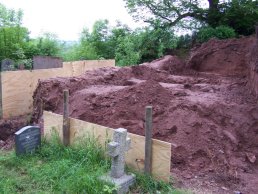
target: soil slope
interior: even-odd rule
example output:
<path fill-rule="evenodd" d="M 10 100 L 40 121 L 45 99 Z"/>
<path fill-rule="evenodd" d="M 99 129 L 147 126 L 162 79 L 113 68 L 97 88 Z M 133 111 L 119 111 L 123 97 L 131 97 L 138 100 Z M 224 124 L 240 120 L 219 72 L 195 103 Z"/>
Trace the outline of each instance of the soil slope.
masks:
<path fill-rule="evenodd" d="M 184 187 L 197 188 L 198 192 L 206 192 L 204 188 L 213 193 L 231 193 L 236 190 L 245 193 L 258 193 L 258 132 L 258 106 L 255 97 L 250 94 L 248 84 L 248 60 L 247 56 L 254 38 L 250 38 L 235 39 L 224 41 L 212 40 L 193 50 L 188 62 L 180 61 L 176 56 L 167 56 L 153 62 L 131 67 L 119 68 L 104 68 L 93 71 L 89 71 L 78 77 L 49 79 L 40 81 L 34 95 L 34 107 L 33 118 L 34 122 L 38 122 L 41 116 L 41 108 L 61 114 L 63 110 L 62 99 L 64 89 L 69 89 L 70 95 L 70 116 L 83 120 L 114 128 L 123 127 L 136 134 L 144 135 L 144 114 L 145 106 L 153 105 L 153 137 L 172 143 L 172 176 L 176 177 L 178 185 Z"/>

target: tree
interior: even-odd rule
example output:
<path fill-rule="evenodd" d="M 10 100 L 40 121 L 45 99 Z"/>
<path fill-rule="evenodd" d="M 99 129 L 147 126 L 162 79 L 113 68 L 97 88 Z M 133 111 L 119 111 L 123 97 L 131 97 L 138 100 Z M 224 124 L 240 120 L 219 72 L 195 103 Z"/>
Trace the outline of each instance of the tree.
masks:
<path fill-rule="evenodd" d="M 35 46 L 36 46 L 36 51 L 39 53 L 34 53 L 34 55 L 51 56 L 58 56 L 60 52 L 61 48 L 61 44 L 58 39 L 56 35 L 52 33 L 47 32 L 45 33 L 33 41 Z"/>
<path fill-rule="evenodd" d="M 113 49 L 109 43 L 110 36 L 111 34 L 111 30 L 108 25 L 109 24 L 108 20 L 99 20 L 94 23 L 92 32 L 90 33 L 88 29 L 84 28 L 81 34 L 79 47 L 78 50 L 79 54 L 80 52 L 81 59 L 97 59 L 102 58 L 109 59 L 114 58 L 115 47 Z"/>
<path fill-rule="evenodd" d="M 258 8 L 257 10 L 258 1 L 246 0 L 233 0 L 229 1 L 211 0 L 148 0 L 124 0 L 126 4 L 128 10 L 133 16 L 137 20 L 142 20 L 154 26 L 158 23 L 163 27 L 172 27 L 180 25 L 184 25 L 188 24 L 188 28 L 191 22 L 197 22 L 200 24 L 207 24 L 212 27 L 216 27 L 221 25 L 225 25 L 234 28 L 238 33 L 245 34 L 249 34 L 253 32 L 254 28 L 252 32 L 248 30 L 248 32 L 239 31 L 233 27 L 239 26 L 243 26 L 243 21 L 247 21 L 248 25 L 253 27 L 253 26 L 258 20 Z M 241 19 L 237 13 L 245 13 L 245 17 Z M 242 29 L 245 27 L 239 27 Z"/>
<path fill-rule="evenodd" d="M 12 9 L 7 9 L 4 5 L 0 3 L 0 27 L 11 27 L 16 26 L 16 27 L 21 25 L 23 14 L 22 10 L 18 9 L 20 10 L 16 11 Z"/>
<path fill-rule="evenodd" d="M 21 10 L 16 11 L 12 9 L 7 9 L 4 5 L 0 4 L 0 60 L 2 60 L 6 58 L 10 58 L 15 60 L 24 59 L 24 48 L 26 44 L 29 40 L 29 32 L 27 28 L 21 27 L 22 18 L 23 14 Z"/>
<path fill-rule="evenodd" d="M 156 59 L 164 55 L 166 51 L 172 49 L 176 47 L 176 38 L 175 38 L 173 30 L 170 29 L 172 28 L 161 28 L 156 26 L 155 28 L 151 27 L 146 27 L 138 32 L 138 36 L 137 38 L 136 45 L 138 42 L 139 46 L 139 50 L 141 54 L 141 62 L 148 62 L 152 60 Z"/>
<path fill-rule="evenodd" d="M 221 16 L 220 24 L 222 25 L 226 25 L 232 27 L 238 34 L 245 35 L 249 35 L 255 32 L 254 24 L 258 24 L 258 1 L 256 0 L 255 1 L 249 0 L 232 0 L 225 4 L 225 8 L 224 13 L 222 18 Z"/>
<path fill-rule="evenodd" d="M 116 49 L 115 56 L 116 64 L 119 66 L 125 66 L 138 64 L 140 61 L 141 56 L 140 55 L 140 51 L 137 49 L 135 44 L 134 43 L 134 37 L 131 35 L 127 35 L 127 36 L 118 38 L 118 45 Z"/>

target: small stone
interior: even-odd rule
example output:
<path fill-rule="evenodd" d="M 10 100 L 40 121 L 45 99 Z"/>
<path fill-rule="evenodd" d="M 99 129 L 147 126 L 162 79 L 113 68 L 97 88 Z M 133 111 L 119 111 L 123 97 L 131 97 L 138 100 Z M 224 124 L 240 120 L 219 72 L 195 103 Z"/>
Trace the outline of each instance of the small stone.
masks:
<path fill-rule="evenodd" d="M 189 179 L 193 178 L 192 177 L 190 174 L 186 174 L 185 176 L 184 174 L 184 178 Z"/>
<path fill-rule="evenodd" d="M 5 144 L 5 142 L 1 140 L 0 141 L 0 147 L 4 146 Z"/>
<path fill-rule="evenodd" d="M 183 96 L 187 96 L 187 93 L 183 91 L 179 91 L 175 93 L 174 96 L 182 97 Z"/>
<path fill-rule="evenodd" d="M 228 191 L 229 189 L 225 187 L 221 187 L 221 189 Z"/>
<path fill-rule="evenodd" d="M 219 153 L 224 154 L 224 151 L 220 149 L 219 152 Z"/>
<path fill-rule="evenodd" d="M 171 143 L 171 146 L 175 148 L 179 147 L 178 146 L 177 144 L 173 143 Z"/>
<path fill-rule="evenodd" d="M 184 84 L 184 88 L 187 89 L 191 88 L 192 87 L 191 84 Z"/>
<path fill-rule="evenodd" d="M 238 140 L 237 139 L 231 132 L 224 130 L 223 129 L 223 134 L 233 143 L 237 145 L 238 144 Z"/>
<path fill-rule="evenodd" d="M 256 156 L 254 154 L 250 153 L 246 153 L 246 155 L 248 159 L 251 163 L 255 163 L 256 159 Z"/>

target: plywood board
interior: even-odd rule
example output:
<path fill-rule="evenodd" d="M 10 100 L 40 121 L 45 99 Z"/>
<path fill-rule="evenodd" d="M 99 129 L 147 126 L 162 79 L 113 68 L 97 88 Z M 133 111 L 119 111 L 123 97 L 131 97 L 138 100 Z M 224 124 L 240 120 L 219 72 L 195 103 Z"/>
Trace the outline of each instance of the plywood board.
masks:
<path fill-rule="evenodd" d="M 21 115 L 25 113 L 28 113 L 32 105 L 32 93 L 31 89 L 32 85 L 32 73 L 29 71 L 15 71 L 11 72 L 2 72 L 2 96 L 3 116 L 4 118 L 8 118 L 8 117 Z"/>
<path fill-rule="evenodd" d="M 98 141 L 103 147 L 108 140 L 112 140 L 114 129 L 83 121 L 76 119 L 70 118 L 70 142 L 73 143 L 78 139 L 80 139 L 84 136 L 93 136 L 98 139 Z M 153 139 L 152 170 L 152 174 L 157 178 L 168 182 L 170 177 L 171 145 L 170 143 L 165 142 Z M 129 133 L 127 134 L 131 139 L 131 149 L 127 152 L 126 157 L 126 162 L 128 166 L 130 166 L 136 170 L 143 172 L 144 166 L 144 147 L 145 137 Z M 56 130 L 62 139 L 62 115 L 55 114 L 50 112 L 44 111 L 44 133 L 48 138 L 50 133 L 51 135 L 51 130 Z"/>
<path fill-rule="evenodd" d="M 72 62 L 64 62 L 63 64 L 63 68 L 66 75 L 66 77 L 72 77 L 73 75 L 73 71 Z"/>
<path fill-rule="evenodd" d="M 48 69 L 40 70 L 26 71 L 28 70 L 22 71 L 2 72 L 2 89 L 3 93 L 2 97 L 3 111 L 3 117 L 6 118 L 13 116 L 17 116 L 28 113 L 32 111 L 33 100 L 32 96 L 37 86 L 39 79 L 46 79 L 59 76 L 67 76 L 62 68 L 56 68 L 54 69 Z"/>
<path fill-rule="evenodd" d="M 45 138 L 50 139 L 53 134 L 53 133 L 57 132 L 61 140 L 63 139 L 62 127 L 63 123 L 63 116 L 61 115 L 56 114 L 49 112 L 44 111 L 43 116 L 44 120 L 43 133 Z"/>
<path fill-rule="evenodd" d="M 17 71 L 13 71 L 1 72 L 2 88 L 2 112 L 3 118 L 7 118 L 13 116 L 17 116 L 29 113 L 33 110 L 32 109 L 33 101 L 32 96 L 38 84 L 38 80 L 59 77 L 64 77 L 79 76 L 88 69 L 92 69 L 93 67 L 98 68 L 106 66 L 115 66 L 115 60 L 94 60 L 92 61 L 88 61 L 66 62 L 63 64 L 63 68 L 44 69 L 28 71 L 29 70 Z"/>

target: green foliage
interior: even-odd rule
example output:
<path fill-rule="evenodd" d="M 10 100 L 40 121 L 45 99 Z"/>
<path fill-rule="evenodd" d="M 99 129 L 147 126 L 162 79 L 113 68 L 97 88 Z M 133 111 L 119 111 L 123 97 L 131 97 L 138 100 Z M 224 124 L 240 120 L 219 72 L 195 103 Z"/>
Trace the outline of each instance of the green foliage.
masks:
<path fill-rule="evenodd" d="M 49 142 L 43 141 L 42 146 L 36 153 L 17 157 L 14 152 L 6 152 L 0 151 L 0 193 L 82 193 L 90 193 L 109 194 L 114 192 L 117 188 L 116 186 L 100 181 L 99 177 L 106 173 L 110 168 L 110 161 L 104 157 L 104 151 L 93 137 L 87 137 L 77 141 L 79 142 L 71 147 L 66 147 L 62 145 L 57 134 L 55 134 Z M 170 184 L 161 181 L 157 181 L 149 176 L 146 176 L 140 173 L 134 172 L 136 175 L 136 184 L 134 188 L 132 188 L 132 194 L 135 191 L 139 193 L 160 193 L 183 194 L 188 192 L 173 189 Z"/>
<path fill-rule="evenodd" d="M 186 49 L 191 48 L 193 40 L 193 36 L 195 35 L 191 35 L 187 34 L 186 35 L 182 35 L 178 38 L 177 43 L 176 49 L 177 47 L 177 49 L 182 48 Z"/>
<path fill-rule="evenodd" d="M 91 33 L 87 30 L 89 29 L 84 29 L 81 35 L 80 41 L 80 45 L 78 49 L 78 55 L 80 59 L 100 59 L 98 58 L 110 59 L 114 58 L 114 52 L 115 48 L 111 47 L 109 39 L 110 39 L 110 29 L 108 25 L 108 20 L 99 20 L 94 23 L 92 32 Z"/>
<path fill-rule="evenodd" d="M 2 60 L 6 58 L 10 58 L 14 60 L 16 60 L 21 59 L 19 53 L 25 51 L 23 51 L 27 41 L 28 41 L 28 31 L 27 29 L 22 27 L 17 26 L 15 27 L 0 27 L 0 60 Z"/>
<path fill-rule="evenodd" d="M 208 7 L 203 6 L 204 1 L 200 0 L 191 0 L 193 1 L 186 0 L 176 1 L 166 0 L 162 1 L 158 0 L 125 0 L 127 8 L 129 12 L 136 20 L 140 20 L 148 23 L 154 27 L 158 22 L 161 27 L 185 27 L 193 29 L 193 22 L 196 25 L 202 25 L 206 24 L 214 28 L 222 25 L 232 27 L 238 34 L 245 35 L 251 35 L 254 31 L 254 26 L 258 19 L 258 11 L 257 7 L 258 3 L 257 0 L 233 0 L 229 1 L 215 0 L 206 0 Z"/>
<path fill-rule="evenodd" d="M 236 33 L 235 33 L 234 29 L 231 28 L 226 26 L 220 26 L 215 28 L 209 27 L 208 27 L 200 29 L 200 30 L 197 35 L 197 40 L 202 43 L 207 41 L 212 38 L 225 39 L 229 38 L 233 38 L 236 37 Z"/>
<path fill-rule="evenodd" d="M 223 8 L 224 12 L 222 15 L 219 25 L 224 25 L 229 26 L 234 29 L 237 34 L 244 35 L 250 35 L 255 32 L 255 30 L 254 25 L 257 24 L 258 20 L 258 1 L 256 0 L 232 0 L 225 3 Z"/>
<path fill-rule="evenodd" d="M 20 26 L 22 21 L 23 13 L 21 10 L 16 11 L 13 9 L 7 9 L 4 5 L 0 3 L 0 27 L 13 27 Z"/>
<path fill-rule="evenodd" d="M 117 39 L 117 48 L 115 54 L 116 64 L 119 66 L 133 65 L 154 60 L 164 55 L 166 50 L 176 48 L 176 39 L 172 30 L 167 29 L 155 28 L 149 28 L 145 27 L 147 28 L 138 29 L 135 31 L 127 34 Z"/>
<path fill-rule="evenodd" d="M 111 188 L 113 185 L 105 184 L 99 180 L 99 176 L 105 174 L 110 167 L 110 162 L 104 159 L 104 151 L 96 142 L 94 138 L 88 138 L 72 147 L 65 147 L 61 145 L 57 138 L 53 138 L 51 143 L 44 142 L 40 150 L 34 155 L 28 155 L 20 157 L 16 157 L 14 153 L 2 154 L 1 152 L 0 161 L 0 193 L 108 193 L 103 190 L 103 186 L 105 185 Z"/>
<path fill-rule="evenodd" d="M 26 69 L 32 69 L 32 59 L 34 55 L 56 56 L 60 55 L 60 49 L 61 45 L 58 41 L 56 36 L 50 33 L 46 33 L 42 36 L 34 40 L 30 40 L 29 36 L 29 32 L 27 28 L 21 26 L 23 14 L 21 10 L 16 11 L 12 9 L 7 9 L 4 5 L 0 4 L 0 61 L 7 58 L 14 60 L 16 65 L 15 64 L 16 69 L 20 64 L 24 65 Z"/>
<path fill-rule="evenodd" d="M 84 29 L 81 35 L 79 44 L 72 48 L 70 53 L 66 53 L 71 57 L 67 60 L 76 59 L 74 60 L 97 59 L 111 59 L 115 58 L 116 62 L 116 65 L 121 66 L 133 65 L 152 60 L 164 55 L 167 49 L 171 49 L 176 47 L 176 39 L 173 32 L 168 28 L 164 29 L 158 28 L 143 28 L 132 31 L 128 26 L 118 23 L 115 27 L 111 28 L 108 25 L 108 20 L 100 20 L 95 23 L 93 27 L 93 31 L 90 33 L 88 29 Z"/>
<path fill-rule="evenodd" d="M 191 1 L 187 0 L 176 1 L 166 0 L 162 1 L 152 0 L 125 0 L 127 8 L 129 12 L 136 20 L 140 20 L 148 23 L 153 26 L 157 25 L 158 22 L 160 26 L 165 26 L 165 27 L 178 25 L 182 21 L 183 21 L 188 17 L 197 18 L 201 20 L 202 19 L 202 14 L 204 14 L 205 10 L 199 7 L 201 0 L 195 0 Z"/>
<path fill-rule="evenodd" d="M 133 192 L 134 190 L 138 193 L 154 194 L 159 193 L 166 194 L 164 193 L 175 194 L 191 194 L 191 192 L 183 190 L 176 189 L 171 186 L 172 185 L 165 182 L 156 180 L 152 177 L 138 172 L 133 172 L 136 176 L 136 185 L 132 188 Z"/>
<path fill-rule="evenodd" d="M 77 42 L 73 41 L 71 42 L 64 42 L 64 43 L 61 48 L 60 53 L 60 57 L 62 57 L 64 61 L 75 61 L 80 59 L 81 57 L 81 55 L 79 53 L 79 46 Z"/>
<path fill-rule="evenodd" d="M 258 20 L 257 0 L 233 0 L 229 1 L 215 0 L 206 0 L 208 7 L 203 6 L 203 0 L 186 0 L 176 1 L 166 0 L 162 1 L 158 0 L 124 0 L 128 10 L 136 20 L 141 20 L 151 24 L 147 27 L 141 28 L 134 30 L 118 22 L 115 27 L 110 27 L 108 20 L 99 20 L 94 23 L 91 33 L 87 28 L 83 29 L 79 42 L 69 44 L 59 41 L 55 35 L 50 33 L 46 33 L 35 39 L 30 39 L 28 29 L 21 26 L 23 14 L 21 10 L 16 11 L 12 9 L 7 9 L 4 5 L 0 4 L 0 60 L 8 58 L 13 59 L 16 64 L 16 68 L 20 64 L 24 65 L 26 69 L 32 68 L 32 58 L 36 55 L 63 57 L 64 61 L 100 59 L 116 59 L 116 64 L 120 66 L 133 65 L 154 60 L 168 53 L 174 52 L 175 48 L 184 56 L 188 49 L 194 44 L 195 36 L 188 35 L 176 37 L 173 29 L 181 28 L 196 29 L 202 29 L 198 32 L 197 41 L 204 42 L 213 37 L 222 39 L 235 37 L 240 34 L 247 35 L 254 33 L 254 25 Z"/>
<path fill-rule="evenodd" d="M 144 28 L 144 30 L 140 31 L 139 36 L 139 43 L 140 41 L 139 49 L 141 53 L 141 62 L 151 61 L 160 57 L 164 55 L 166 50 L 174 49 L 176 46 L 176 39 L 174 35 L 174 32 L 169 28 L 161 28 L 157 27 L 155 28 Z"/>
<path fill-rule="evenodd" d="M 118 187 L 117 189 L 117 186 L 113 185 L 115 186 L 112 186 L 104 185 L 103 191 L 108 194 L 113 194 L 116 190 L 117 192 Z"/>
<path fill-rule="evenodd" d="M 135 45 L 134 41 L 134 37 L 129 35 L 125 37 L 118 38 L 118 45 L 116 49 L 115 55 L 116 65 L 121 66 L 125 66 L 138 64 L 140 60 L 140 54 Z"/>
<path fill-rule="evenodd" d="M 33 54 L 35 55 L 48 56 L 58 56 L 60 52 L 61 46 L 61 42 L 60 44 L 56 35 L 51 33 L 44 33 L 44 34 L 33 41 L 34 44 L 36 48 L 34 50 L 38 52 Z"/>

